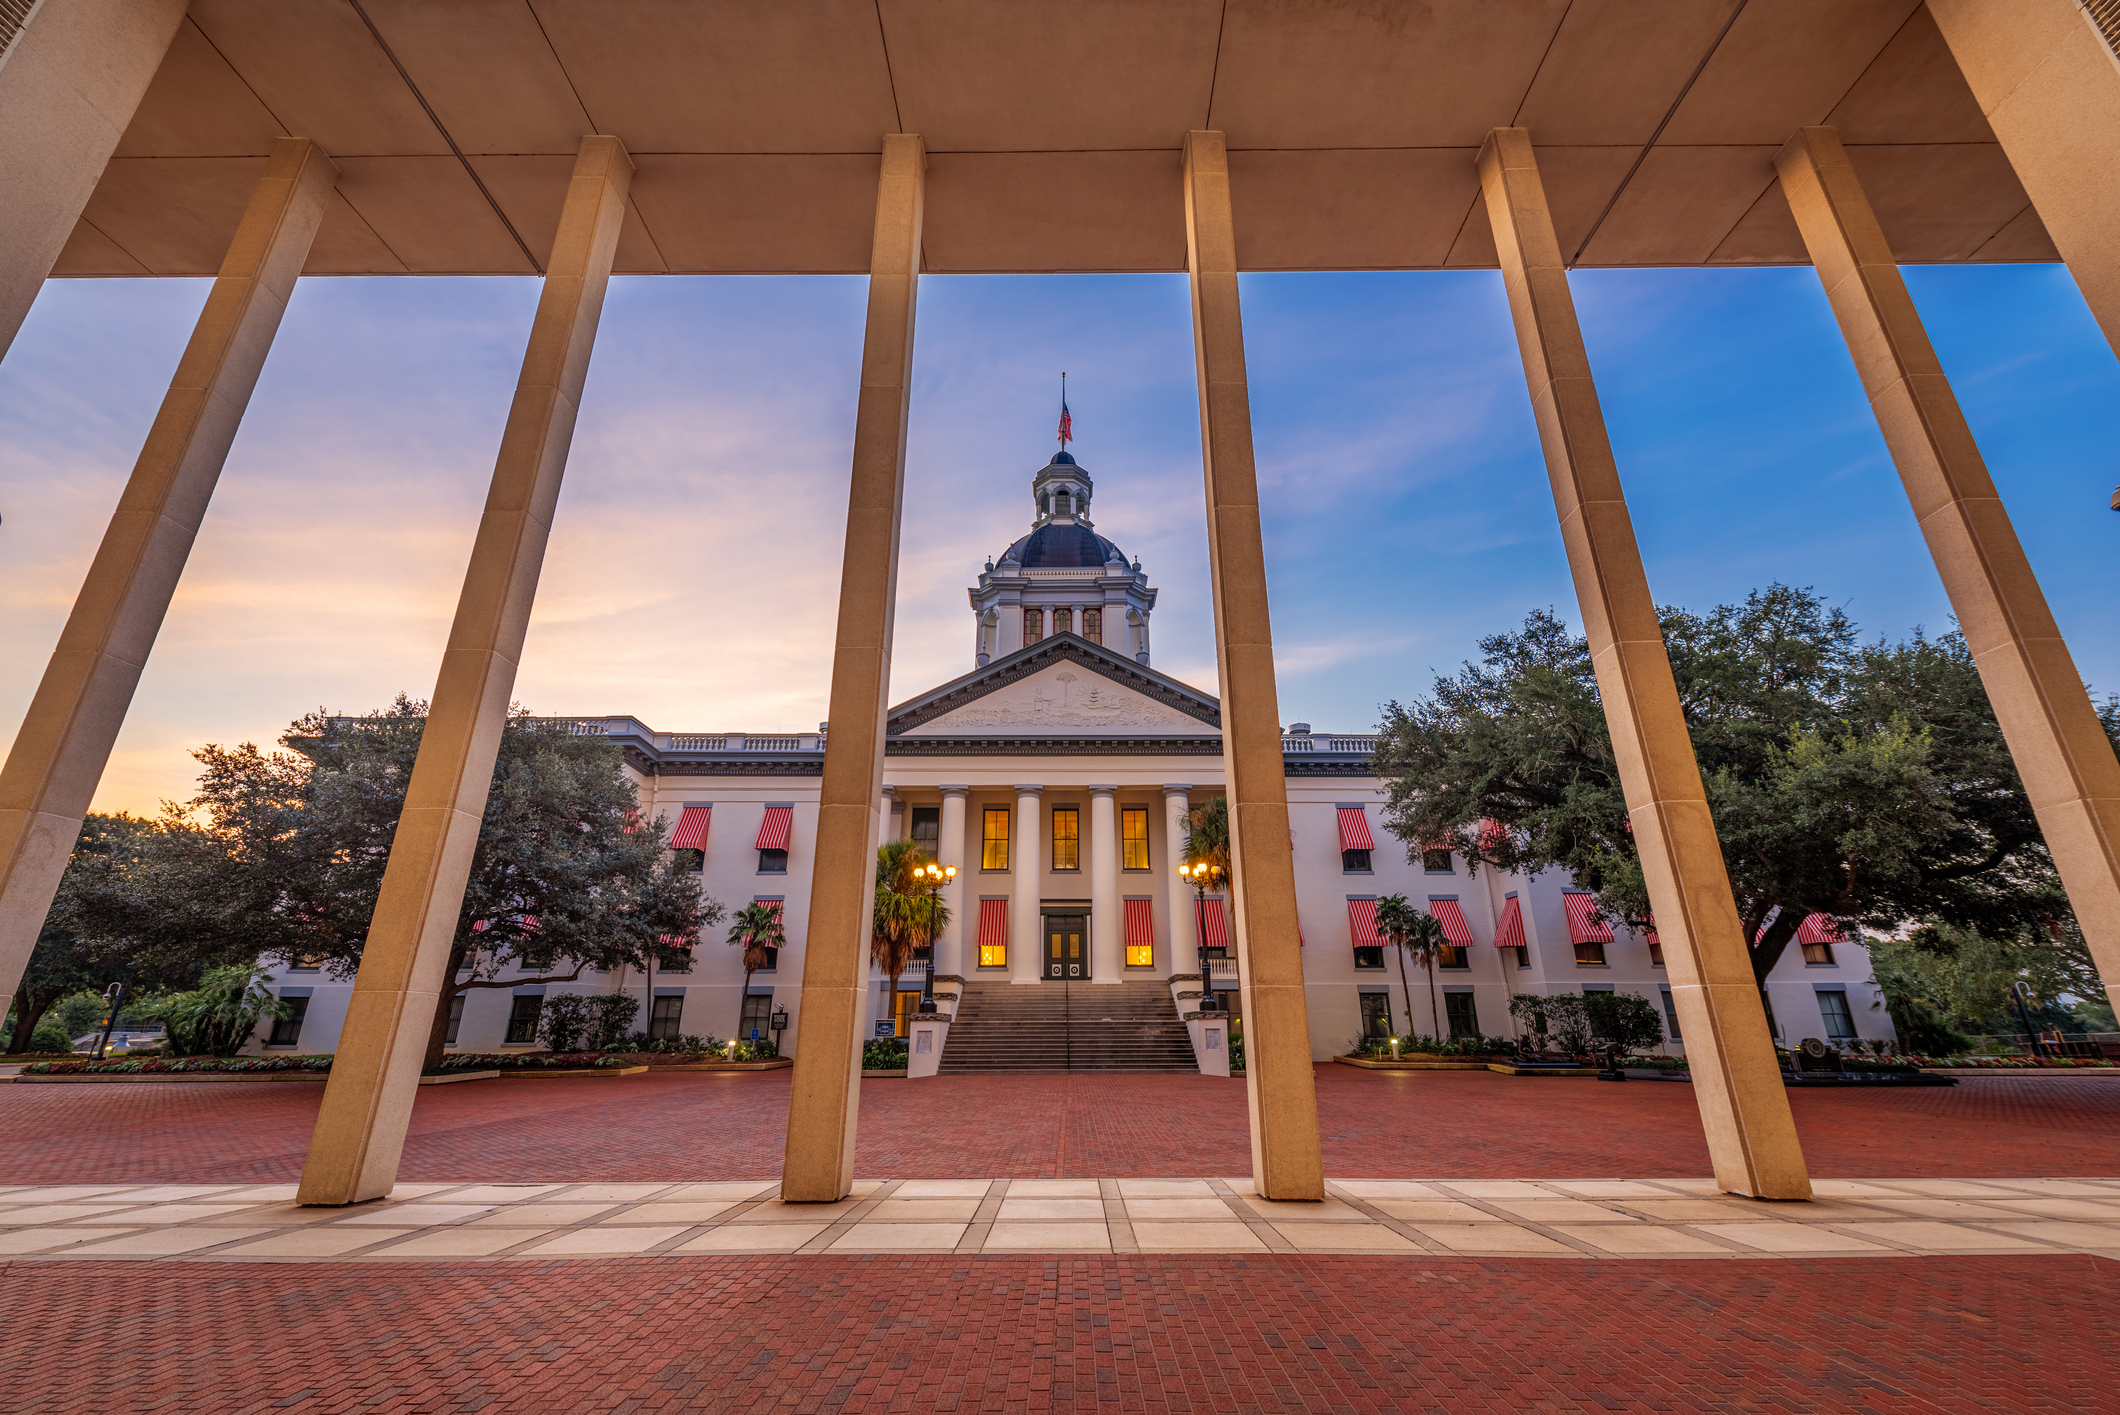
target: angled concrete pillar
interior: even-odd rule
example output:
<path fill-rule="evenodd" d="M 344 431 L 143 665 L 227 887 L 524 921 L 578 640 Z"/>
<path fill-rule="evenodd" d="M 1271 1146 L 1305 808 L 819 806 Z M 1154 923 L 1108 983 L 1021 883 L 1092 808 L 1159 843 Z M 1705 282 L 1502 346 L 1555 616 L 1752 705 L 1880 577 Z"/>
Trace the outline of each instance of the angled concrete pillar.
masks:
<path fill-rule="evenodd" d="M 2081 928 L 2111 997 L 2120 1003 L 2120 767 L 1864 193 L 1833 128 L 1805 128 L 1789 141 L 1776 160 L 1780 179 L 1909 497 Z"/>
<path fill-rule="evenodd" d="M 1201 408 L 1207 519 L 1233 865 L 1231 896 L 1238 949 L 1255 1186 L 1259 1195 L 1276 1200 L 1322 1200 L 1322 1167 L 1306 994 L 1300 950 L 1287 798 L 1245 363 L 1224 134 L 1198 130 L 1187 135 L 1183 178 L 1196 358 Z"/>
<path fill-rule="evenodd" d="M 0 775 L 0 989 L 11 993 L 26 966 L 255 385 L 337 178 L 332 162 L 308 139 L 281 139 L 267 160 L 161 406 Z"/>
<path fill-rule="evenodd" d="M 395 1178 L 486 803 L 634 168 L 619 138 L 591 135 L 581 141 L 484 509 L 344 1026 L 301 1180 L 298 1203 L 320 1205 L 353 1203 L 387 1196 Z"/>
<path fill-rule="evenodd" d="M 1728 1192 L 1773 1199 L 1806 1200 L 1810 1186 L 1740 924 L 1599 405 L 1529 134 L 1514 128 L 1491 131 L 1478 157 L 1479 171 L 1596 675 L 1694 1078 L 1694 1088 L 1718 1182 Z"/>
<path fill-rule="evenodd" d="M 2120 349 L 2120 159 L 2120 63 L 2079 0 L 1929 0 L 1928 8 L 2044 226 L 2111 344 Z"/>
<path fill-rule="evenodd" d="M 27 24 L 0 60 L 0 228 L 0 355 L 5 353 L 74 228 L 107 163 L 157 70 L 184 16 L 187 0 L 45 0 L 31 7 Z"/>
<path fill-rule="evenodd" d="M 831 723 L 820 791 L 818 834 L 801 986 L 803 1030 L 792 1078 L 781 1195 L 792 1202 L 834 1202 L 852 1191 L 876 840 L 893 627 L 916 295 L 921 260 L 925 151 L 917 134 L 890 134 L 884 137 L 872 245 L 872 262 L 828 718 Z"/>
<path fill-rule="evenodd" d="M 1119 835 L 1115 800 L 1117 786 L 1092 786 L 1088 827 L 1082 844 L 1084 860 L 1090 879 L 1091 914 L 1092 982 L 1115 984 L 1125 981 L 1125 943 L 1119 880 Z"/>
<path fill-rule="evenodd" d="M 1042 980 L 1045 966 L 1045 945 L 1041 906 L 1044 847 L 1042 784 L 1015 783 L 1017 804 L 1012 826 L 1011 852 L 1012 884 L 1009 971 L 1012 984 L 1036 984 Z"/>

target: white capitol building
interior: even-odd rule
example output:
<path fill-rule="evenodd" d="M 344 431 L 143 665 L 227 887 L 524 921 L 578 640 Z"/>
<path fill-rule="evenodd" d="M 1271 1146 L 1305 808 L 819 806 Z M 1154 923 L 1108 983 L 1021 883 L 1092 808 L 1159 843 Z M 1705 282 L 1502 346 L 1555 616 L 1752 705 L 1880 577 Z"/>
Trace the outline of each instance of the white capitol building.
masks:
<path fill-rule="evenodd" d="M 1202 988 L 1200 945 L 1230 942 L 1224 899 L 1203 899 L 1179 875 L 1186 811 L 1224 791 L 1218 699 L 1153 669 L 1149 623 L 1157 596 L 1141 566 L 1093 528 L 1089 472 L 1063 450 L 1032 476 L 1033 527 L 984 569 L 968 593 L 975 626 L 974 669 L 890 709 L 884 773 L 888 831 L 917 839 L 958 875 L 946 891 L 953 919 L 934 944 L 933 971 L 945 1018 L 940 1069 L 1193 1069 L 1200 1028 L 1178 1022 Z M 1678 1028 L 1654 939 L 1598 925 L 1561 875 L 1470 874 L 1463 859 L 1436 851 L 1415 859 L 1382 829 L 1370 734 L 1318 732 L 1294 722 L 1283 737 L 1313 1056 L 1327 1060 L 1364 1032 L 1510 1035 L 1510 995 L 1618 989 L 1659 1002 L 1669 1031 Z M 758 899 L 781 904 L 789 945 L 745 986 L 740 950 L 725 945 L 726 923 L 706 930 L 688 972 L 589 972 L 579 981 L 472 990 L 449 1031 L 452 1050 L 528 1049 L 546 992 L 627 990 L 644 1002 L 636 1025 L 656 1035 L 768 1033 L 775 1011 L 785 1012 L 784 1052 L 799 1051 L 801 977 L 824 733 L 660 732 L 628 716 L 576 720 L 620 745 L 646 815 L 669 820 L 672 847 L 693 851 L 704 892 L 732 909 Z M 1766 990 L 1780 1040 L 1892 1036 L 1861 945 L 1825 937 L 1787 950 Z M 1434 1013 L 1425 975 L 1401 970 L 1374 931 L 1374 900 L 1397 893 L 1432 911 L 1458 944 L 1436 971 Z M 353 985 L 324 974 L 276 968 L 274 989 L 302 1009 L 265 1050 L 332 1051 Z M 910 1023 L 926 975 L 914 971 L 894 999 L 881 972 L 872 977 L 871 1023 Z M 1228 1008 L 1238 1007 L 1235 957 L 1206 960 L 1207 977 Z"/>

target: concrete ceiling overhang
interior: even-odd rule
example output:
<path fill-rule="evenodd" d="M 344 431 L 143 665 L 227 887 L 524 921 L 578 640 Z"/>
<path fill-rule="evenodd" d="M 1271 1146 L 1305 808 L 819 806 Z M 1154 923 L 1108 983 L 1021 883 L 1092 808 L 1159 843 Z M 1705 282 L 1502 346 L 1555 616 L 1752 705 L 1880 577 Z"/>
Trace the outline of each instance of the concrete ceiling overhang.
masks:
<path fill-rule="evenodd" d="M 1522 125 L 1534 134 L 1564 250 L 1579 267 L 1802 263 L 1805 252 L 1770 169 L 1774 152 L 1799 125 L 1838 126 L 1898 255 L 1907 262 L 2056 260 L 2057 255 L 1933 23 L 1914 0 L 480 0 L 191 0 L 190 13 L 54 272 L 65 276 L 211 275 L 274 137 L 315 137 L 343 174 L 306 269 L 313 274 L 533 274 L 543 265 L 580 136 L 618 134 L 638 164 L 616 268 L 623 273 L 865 273 L 881 134 L 919 132 L 930 149 L 924 263 L 931 272 L 1177 271 L 1185 268 L 1179 153 L 1190 128 L 1227 132 L 1240 266 L 1250 270 L 1487 268 L 1496 263 L 1473 163 L 1489 128 Z"/>

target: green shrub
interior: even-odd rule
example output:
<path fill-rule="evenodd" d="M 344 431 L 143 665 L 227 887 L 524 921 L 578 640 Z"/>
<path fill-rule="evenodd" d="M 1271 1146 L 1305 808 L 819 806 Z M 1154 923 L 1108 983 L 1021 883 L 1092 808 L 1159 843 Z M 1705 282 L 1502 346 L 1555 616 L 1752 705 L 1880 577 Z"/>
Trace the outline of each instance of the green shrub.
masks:
<path fill-rule="evenodd" d="M 31 1038 L 28 1049 L 32 1052 L 42 1054 L 67 1053 L 72 1050 L 72 1040 L 64 1028 L 47 1018 L 40 1021 Z"/>
<path fill-rule="evenodd" d="M 173 1056 L 234 1056 L 249 1041 L 261 1018 L 286 1016 L 292 1009 L 262 987 L 272 976 L 245 964 L 205 970 L 195 990 L 154 998 L 140 1007 L 138 1015 L 165 1023 L 167 1053 Z"/>
<path fill-rule="evenodd" d="M 906 1070 L 909 1064 L 907 1054 L 893 1039 L 868 1040 L 864 1045 L 862 1070 Z"/>

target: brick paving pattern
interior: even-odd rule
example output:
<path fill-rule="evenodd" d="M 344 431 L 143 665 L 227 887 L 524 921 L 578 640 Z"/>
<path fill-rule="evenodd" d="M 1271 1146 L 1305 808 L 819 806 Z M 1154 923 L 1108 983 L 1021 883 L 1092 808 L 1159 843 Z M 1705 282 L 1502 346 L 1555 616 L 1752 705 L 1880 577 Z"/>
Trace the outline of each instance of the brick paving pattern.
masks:
<path fill-rule="evenodd" d="M 124 1264 L 11 1264 L 0 1348 L 0 1411 L 10 1415 L 104 1415 L 108 1412 L 418 1412 L 937 1411 L 1092 1415 L 1331 1412 L 1820 1412 L 2113 1411 L 2120 1384 L 2113 1262 L 2077 1257 L 1612 1264 L 1310 1257 L 931 1257 L 640 1258 L 542 1264 L 157 1264 L 152 1275 Z"/>
<path fill-rule="evenodd" d="M 908 1178 L 1244 1174 L 1250 1169 L 1243 1082 L 1184 1076 L 982 1076 L 864 1083 L 857 1172 Z M 1685 1178 L 1709 1171 L 1690 1085 L 1499 1076 L 1488 1073 L 1375 1073 L 1328 1065 L 1317 1070 L 1327 1172 L 1348 1177 L 1471 1176 L 1558 1178 L 1592 1175 Z M 401 1174 L 406 1181 L 463 1181 L 500 1176 L 527 1181 L 773 1178 L 778 1173 L 788 1094 L 787 1072 L 580 1080 L 497 1080 L 422 1089 Z M 0 1085 L 0 1183 L 133 1182 L 281 1182 L 297 1178 L 322 1087 L 297 1084 Z M 2120 1082 L 2102 1079 L 1978 1077 L 1953 1088 L 1789 1094 L 1813 1173 L 1847 1177 L 2120 1175 Z"/>

